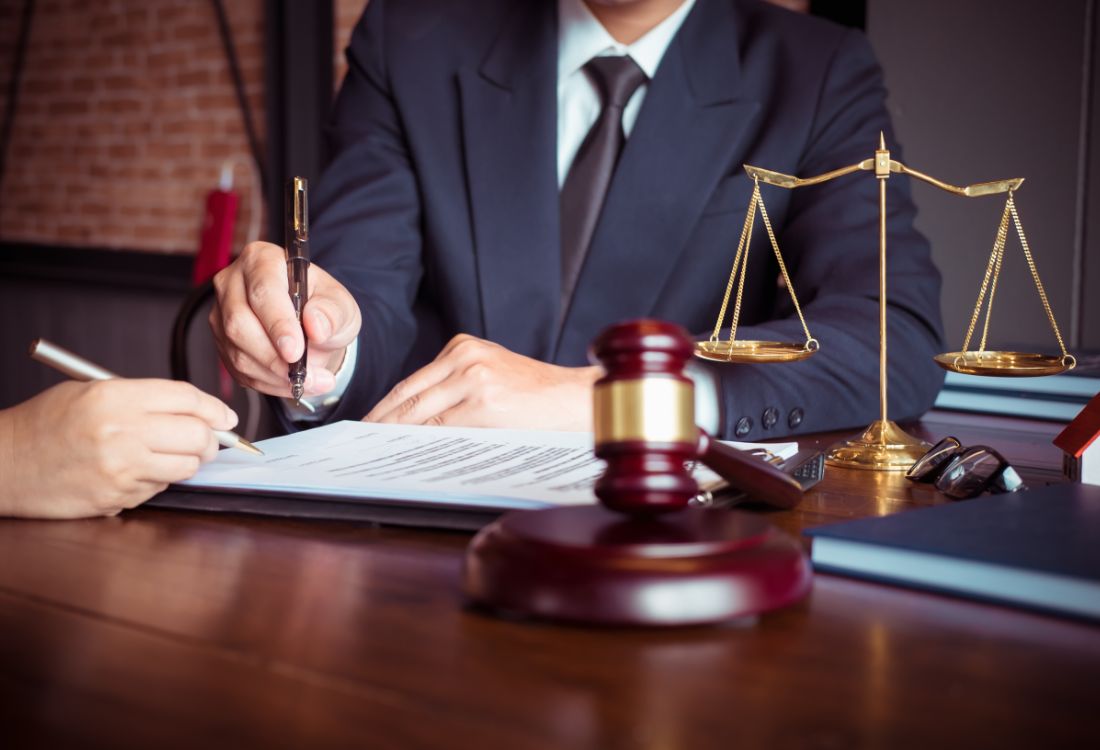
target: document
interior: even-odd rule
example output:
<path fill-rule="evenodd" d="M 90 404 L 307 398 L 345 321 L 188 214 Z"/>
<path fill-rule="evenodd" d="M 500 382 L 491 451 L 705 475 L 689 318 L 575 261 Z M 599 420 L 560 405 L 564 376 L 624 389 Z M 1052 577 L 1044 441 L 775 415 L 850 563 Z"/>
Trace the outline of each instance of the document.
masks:
<path fill-rule="evenodd" d="M 506 510 L 596 503 L 593 487 L 605 464 L 594 456 L 592 433 L 393 425 L 344 421 L 256 443 L 265 453 L 257 457 L 238 451 L 223 451 L 192 478 L 177 485 L 182 488 L 365 501 L 382 500 L 490 510 Z M 781 459 L 796 453 L 798 443 L 760 444 L 730 443 L 736 447 L 768 451 Z M 695 478 L 705 487 L 721 481 L 715 474 L 702 466 L 695 467 Z"/>

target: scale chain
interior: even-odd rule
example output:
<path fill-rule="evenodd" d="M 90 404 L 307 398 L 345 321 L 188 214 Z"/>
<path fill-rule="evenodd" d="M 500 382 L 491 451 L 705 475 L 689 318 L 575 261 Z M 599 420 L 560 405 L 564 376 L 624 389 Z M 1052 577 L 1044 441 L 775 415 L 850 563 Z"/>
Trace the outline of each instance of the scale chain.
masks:
<path fill-rule="evenodd" d="M 964 352 L 969 350 L 969 346 L 989 285 L 996 263 L 997 257 L 1003 249 L 1006 239 L 1009 214 L 1008 203 L 1006 207 L 999 225 L 992 252 L 984 275 L 976 304 L 974 308 L 962 348 Z"/>
<path fill-rule="evenodd" d="M 721 326 L 724 320 L 738 267 L 741 261 L 742 253 L 746 246 L 754 225 L 756 207 L 759 197 L 759 180 L 754 180 L 754 189 L 751 195 L 748 209 L 724 296 L 714 330 L 711 336 L 711 343 L 717 343 Z M 731 328 L 735 331 L 737 323 L 737 313 L 735 312 Z"/>
<path fill-rule="evenodd" d="M 743 255 L 740 255 L 740 267 L 737 293 L 734 304 L 734 309 L 730 327 L 728 359 L 732 359 L 733 351 L 733 344 L 739 322 L 748 262 L 752 236 L 750 231 L 745 241 Z M 762 207 L 763 203 L 759 190 L 759 182 L 754 183 L 754 194 L 757 205 Z"/>
<path fill-rule="evenodd" d="M 1029 268 L 1034 280 L 1047 316 L 1057 340 L 1063 359 L 1069 356 L 1038 273 L 1037 268 L 1031 253 L 1016 209 L 1012 192 L 1010 190 L 1008 204 Z"/>
<path fill-rule="evenodd" d="M 995 263 L 983 327 L 982 336 L 980 344 L 979 352 L 984 353 L 986 349 L 989 328 L 994 301 L 995 294 L 997 289 L 999 278 L 1002 268 L 1007 238 L 1007 227 L 1005 233 L 999 236 L 999 244 L 995 250 Z"/>
<path fill-rule="evenodd" d="M 783 259 L 767 213 L 761 196 L 759 203 L 760 212 L 783 278 L 805 333 L 808 348 L 815 341 L 809 331 L 793 286 Z"/>

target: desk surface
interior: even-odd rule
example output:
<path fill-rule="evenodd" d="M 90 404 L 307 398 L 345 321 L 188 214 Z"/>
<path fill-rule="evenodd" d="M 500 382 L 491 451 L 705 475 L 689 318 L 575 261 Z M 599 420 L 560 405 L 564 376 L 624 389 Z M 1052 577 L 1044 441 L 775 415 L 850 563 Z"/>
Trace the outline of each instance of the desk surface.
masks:
<path fill-rule="evenodd" d="M 0 738 L 26 740 L 26 746 L 285 747 L 683 748 L 788 747 L 1053 747 L 1100 739 L 1100 628 L 1016 610 L 819 574 L 808 601 L 745 626 L 658 631 L 598 630 L 501 621 L 464 609 L 457 581 L 467 534 L 138 509 L 119 518 L 73 522 L 0 521 Z M 889 513 L 944 500 L 895 476 L 833 469 L 797 510 L 768 516 L 791 533 L 828 521 Z M 1011 420 L 980 428 L 973 418 L 939 414 L 922 423 L 927 433 L 996 444 L 1033 481 L 1054 477 L 1059 453 L 1048 444 L 1057 427 Z"/>

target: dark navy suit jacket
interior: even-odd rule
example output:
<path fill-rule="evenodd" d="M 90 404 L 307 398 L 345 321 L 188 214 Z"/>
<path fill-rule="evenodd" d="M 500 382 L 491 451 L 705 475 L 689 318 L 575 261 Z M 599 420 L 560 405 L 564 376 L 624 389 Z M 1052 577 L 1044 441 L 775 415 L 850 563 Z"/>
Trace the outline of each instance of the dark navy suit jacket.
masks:
<path fill-rule="evenodd" d="M 314 260 L 348 287 L 361 304 L 363 320 L 356 374 L 333 418 L 360 418 L 396 381 L 432 359 L 451 336 L 461 331 L 489 339 L 521 354 L 565 365 L 586 365 L 586 347 L 603 326 L 634 317 L 672 320 L 705 337 L 715 323 L 752 188 L 743 163 L 807 177 L 871 158 L 882 130 L 893 145 L 881 73 L 862 34 L 752 0 L 698 0 L 659 66 L 614 176 L 573 300 L 559 331 L 560 265 L 558 188 L 556 170 L 557 3 L 553 0 L 371 0 L 348 48 L 349 71 L 337 100 L 331 132 L 336 154 L 314 193 Z M 794 191 L 763 185 L 764 199 L 819 354 L 796 364 L 714 366 L 722 381 L 724 433 L 749 439 L 867 424 L 878 413 L 878 185 L 869 172 Z M 938 278 L 926 242 L 916 231 L 905 177 L 888 179 L 890 405 L 892 417 L 917 416 L 930 406 L 943 379 L 930 357 L 941 349 Z M 738 337 L 801 341 L 802 330 L 785 291 L 777 285 L 778 267 L 758 219 Z"/>

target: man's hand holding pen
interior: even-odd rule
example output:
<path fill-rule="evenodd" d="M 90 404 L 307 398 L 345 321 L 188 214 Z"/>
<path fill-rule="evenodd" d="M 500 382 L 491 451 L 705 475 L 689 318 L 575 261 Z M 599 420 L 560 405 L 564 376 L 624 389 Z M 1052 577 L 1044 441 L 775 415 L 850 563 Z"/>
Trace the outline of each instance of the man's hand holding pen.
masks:
<path fill-rule="evenodd" d="M 359 307 L 347 289 L 316 265 L 311 265 L 308 280 L 308 299 L 299 325 L 289 293 L 286 252 L 278 246 L 264 241 L 248 244 L 237 260 L 214 277 L 216 300 L 210 314 L 210 322 L 222 360 L 241 384 L 270 395 L 289 398 L 291 394 L 288 366 L 307 354 L 308 365 L 304 394 L 308 396 L 326 393 L 334 387 L 334 374 L 342 362 L 347 347 L 358 334 L 361 324 Z"/>

